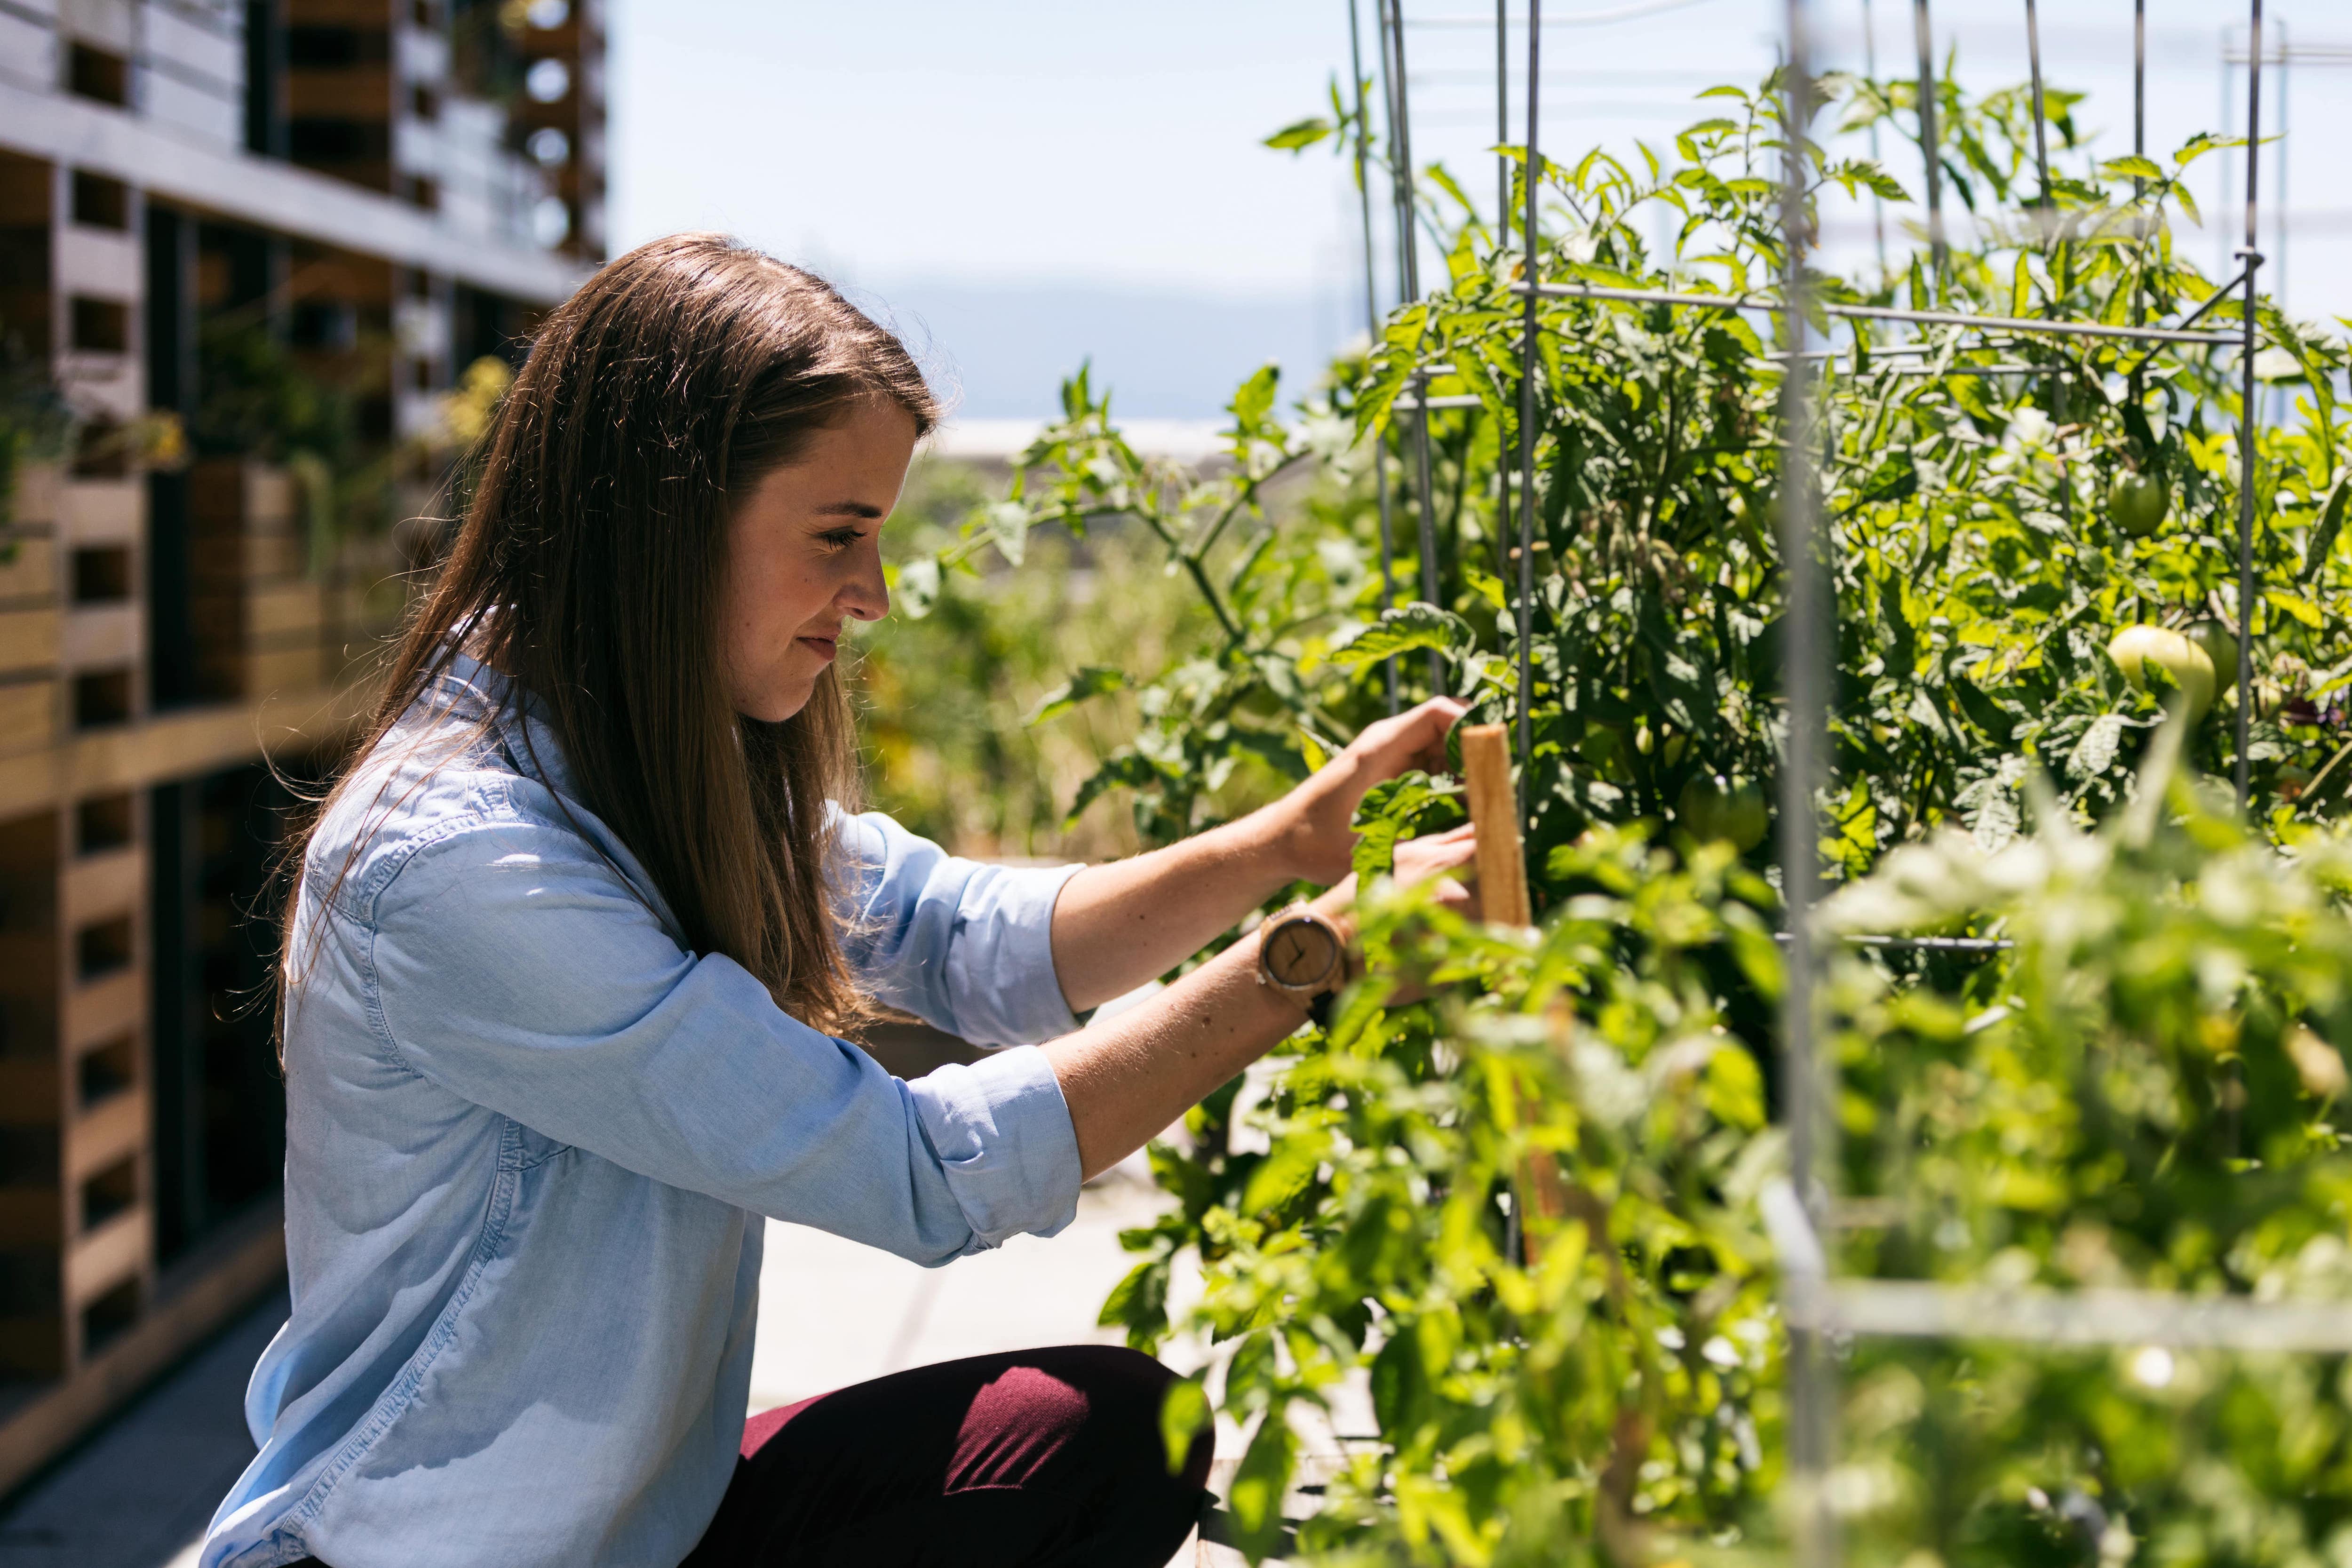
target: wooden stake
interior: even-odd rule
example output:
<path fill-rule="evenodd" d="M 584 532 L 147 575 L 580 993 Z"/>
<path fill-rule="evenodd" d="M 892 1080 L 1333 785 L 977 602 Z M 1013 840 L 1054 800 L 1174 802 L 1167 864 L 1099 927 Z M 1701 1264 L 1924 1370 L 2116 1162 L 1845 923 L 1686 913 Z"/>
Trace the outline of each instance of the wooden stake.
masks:
<path fill-rule="evenodd" d="M 1460 736 L 1472 822 L 1476 828 L 1479 895 L 1486 919 L 1491 922 L 1523 927 L 1533 923 L 1513 784 L 1507 727 L 1499 723 L 1465 728 Z"/>
<path fill-rule="evenodd" d="M 1491 922 L 1524 928 L 1534 923 L 1511 772 L 1507 727 L 1493 724 L 1465 728 L 1460 735 L 1471 816 L 1476 829 L 1479 893 L 1486 918 Z M 1513 1195 L 1519 1215 L 1557 1221 L 1568 1214 L 1567 1196 L 1555 1161 L 1540 1152 L 1523 1161 Z M 1539 1241 L 1523 1221 L 1519 1227 L 1521 1251 L 1528 1268 L 1540 1262 Z M 1567 1020 L 1555 1017 L 1555 1029 L 1565 1038 Z"/>

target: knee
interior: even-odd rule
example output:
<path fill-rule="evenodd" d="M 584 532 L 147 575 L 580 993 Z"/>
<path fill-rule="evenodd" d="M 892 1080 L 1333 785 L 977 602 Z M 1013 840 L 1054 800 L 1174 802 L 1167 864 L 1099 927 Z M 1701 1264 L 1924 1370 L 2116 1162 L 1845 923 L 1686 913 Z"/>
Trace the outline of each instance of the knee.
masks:
<path fill-rule="evenodd" d="M 1090 1390 L 1097 1417 L 1108 1429 L 1102 1436 L 1133 1456 L 1135 1467 L 1171 1479 L 1192 1491 L 1205 1487 L 1214 1448 L 1213 1421 L 1203 1420 L 1193 1433 L 1181 1469 L 1171 1476 L 1161 1414 L 1168 1390 L 1180 1381 L 1178 1374 L 1148 1354 L 1124 1346 L 1067 1347 L 1080 1360 L 1071 1368 Z"/>

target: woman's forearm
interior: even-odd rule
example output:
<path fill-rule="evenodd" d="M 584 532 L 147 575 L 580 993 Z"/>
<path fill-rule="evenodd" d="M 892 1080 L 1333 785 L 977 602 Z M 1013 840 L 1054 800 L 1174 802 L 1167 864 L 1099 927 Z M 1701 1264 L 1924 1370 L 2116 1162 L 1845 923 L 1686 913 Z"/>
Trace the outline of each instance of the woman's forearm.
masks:
<path fill-rule="evenodd" d="M 1136 1150 L 1298 1027 L 1307 1014 L 1301 1002 L 1259 980 L 1259 942 L 1255 935 L 1231 946 L 1163 991 L 1111 1018 L 1044 1046 L 1069 1109 L 1084 1173 L 1090 1178 Z M 1478 917 L 1477 900 L 1456 880 L 1475 861 L 1476 844 L 1466 825 L 1451 832 L 1404 843 L 1396 851 L 1395 879 L 1406 887 L 1435 879 L 1433 900 L 1469 920 Z M 1352 940 L 1356 881 L 1351 875 L 1316 900 L 1311 906 Z"/>
<path fill-rule="evenodd" d="M 1257 979 L 1257 942 L 1247 939 L 1224 951 L 1147 1002 L 1044 1047 L 1069 1108 L 1084 1173 L 1089 1180 L 1154 1138 L 1189 1109 L 1297 1028 L 1306 1016 L 1300 1004 Z"/>
<path fill-rule="evenodd" d="M 1160 850 L 1083 869 L 1063 886 L 1052 915 L 1051 947 L 1056 975 L 1071 1008 L 1082 1012 L 1133 990 L 1189 958 L 1297 877 L 1276 809 L 1271 807 Z"/>

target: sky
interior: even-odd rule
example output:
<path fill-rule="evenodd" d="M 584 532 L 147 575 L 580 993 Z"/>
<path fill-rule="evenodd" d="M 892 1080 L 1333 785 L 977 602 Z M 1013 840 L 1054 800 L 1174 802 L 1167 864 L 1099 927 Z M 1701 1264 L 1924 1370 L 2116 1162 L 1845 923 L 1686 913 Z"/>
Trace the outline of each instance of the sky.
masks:
<path fill-rule="evenodd" d="M 1348 167 L 1319 147 L 1294 156 L 1260 146 L 1268 132 L 1328 107 L 1328 83 L 1349 77 L 1347 0 L 1200 0 L 1147 6 L 1129 0 L 611 0 L 612 232 L 616 247 L 683 228 L 727 229 L 829 277 L 908 335 L 969 419 L 1044 416 L 1059 379 L 1086 359 L 1130 416 L 1206 418 L 1252 368 L 1276 359 L 1294 395 L 1363 320 L 1362 242 Z M 1545 6 L 1542 145 L 1553 153 L 1664 138 L 1699 114 L 1692 96 L 1717 81 L 1754 82 L 1774 61 L 1781 36 L 1782 0 L 1692 0 L 1664 15 L 1593 26 L 1579 20 L 1628 0 L 1552 0 Z M 2339 66 L 2299 61 L 2285 79 L 2285 138 L 2263 156 L 2265 201 L 2287 184 L 2286 300 L 2299 318 L 2352 315 L 2352 171 L 2336 153 L 2352 134 L 2352 49 Z M 1474 0 L 1404 0 L 1416 161 L 1441 160 L 1487 202 L 1495 188 L 1495 10 Z M 2079 115 L 2104 156 L 2130 151 L 2130 0 L 2040 0 L 2047 79 L 2093 95 Z M 2165 151 L 2222 117 L 2221 19 L 2240 7 L 2204 0 L 2147 0 L 2149 146 Z M 2027 77 L 2023 0 L 1936 0 L 1937 55 L 1957 47 L 1962 80 L 1980 89 Z M 1858 68 L 1874 42 L 1882 75 L 1915 69 L 1909 0 L 1811 0 L 1821 63 Z M 2268 15 L 2295 46 L 2352 45 L 2352 8 L 2342 0 L 2269 0 Z M 1873 247 L 1871 214 L 1858 209 L 1829 222 L 1832 261 L 1864 262 Z M 2241 237 L 2216 229 L 2180 241 L 2202 266 L 2225 268 Z M 1514 140 L 1524 125 L 1524 27 L 1510 30 Z M 2223 195 L 2221 158 L 2207 159 L 2199 196 L 2210 215 Z M 2265 71 L 2265 133 L 2279 135 L 2279 75 Z M 2228 89 L 2233 131 L 2244 128 L 2243 68 Z M 1890 156 L 1889 168 L 1916 192 L 1918 171 Z"/>

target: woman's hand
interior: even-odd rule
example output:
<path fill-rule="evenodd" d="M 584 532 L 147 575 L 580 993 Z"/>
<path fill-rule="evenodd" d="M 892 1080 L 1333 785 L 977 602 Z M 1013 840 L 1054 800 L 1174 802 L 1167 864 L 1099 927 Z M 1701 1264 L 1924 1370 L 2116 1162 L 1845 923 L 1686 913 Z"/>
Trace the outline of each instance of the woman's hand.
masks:
<path fill-rule="evenodd" d="M 1457 699 L 1435 697 L 1406 712 L 1370 725 L 1335 758 L 1265 811 L 1293 879 L 1330 886 L 1349 874 L 1356 834 L 1351 825 L 1357 807 L 1371 786 L 1414 768 L 1438 773 L 1445 767 L 1445 736 L 1467 706 Z"/>
<path fill-rule="evenodd" d="M 1474 826 L 1467 823 L 1443 833 L 1402 842 L 1396 846 L 1394 877 L 1399 885 L 1409 887 L 1437 878 L 1433 897 L 1436 903 L 1471 921 L 1483 918 L 1474 876 L 1466 883 L 1452 874 L 1475 864 L 1476 842 Z"/>
<path fill-rule="evenodd" d="M 1453 874 L 1475 864 L 1476 842 L 1473 825 L 1465 824 L 1445 832 L 1399 843 L 1395 851 L 1393 878 L 1400 887 L 1412 887 L 1435 879 L 1433 899 L 1438 905 L 1473 921 L 1482 916 L 1474 876 L 1465 881 Z M 1354 942 L 1354 905 L 1360 889 L 1352 873 L 1313 900 L 1311 907 L 1329 920 Z"/>
<path fill-rule="evenodd" d="M 1412 767 L 1443 768 L 1446 731 L 1465 709 L 1457 700 L 1440 698 L 1369 727 L 1348 748 L 1278 802 L 1172 846 L 1120 862 L 1087 868 L 1064 885 L 1053 912 L 1052 955 L 1057 979 L 1071 1008 L 1082 1011 L 1122 994 L 1183 961 L 1289 884 L 1302 880 L 1328 886 L 1349 879 L 1354 843 L 1353 816 L 1367 789 Z"/>

